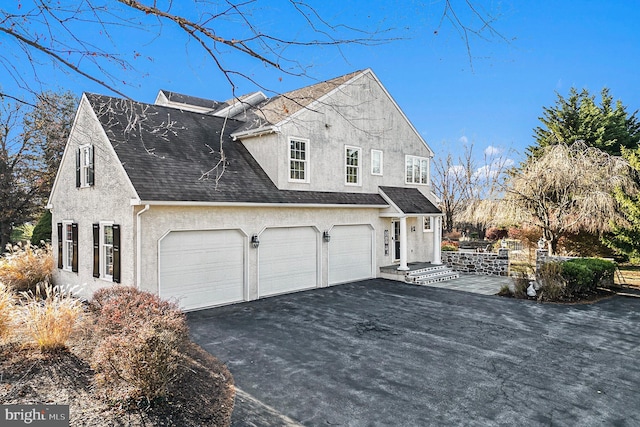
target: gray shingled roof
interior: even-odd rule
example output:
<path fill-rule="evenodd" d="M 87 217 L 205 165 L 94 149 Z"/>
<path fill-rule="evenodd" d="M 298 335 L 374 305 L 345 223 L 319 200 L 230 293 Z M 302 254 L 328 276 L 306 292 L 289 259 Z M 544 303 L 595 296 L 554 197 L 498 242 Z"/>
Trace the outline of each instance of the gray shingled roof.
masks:
<path fill-rule="evenodd" d="M 141 200 L 146 201 L 226 202 L 253 203 L 364 205 L 387 206 L 384 200 L 379 194 L 279 190 L 241 142 L 232 140 L 229 135 L 244 122 L 167 107 L 92 94 L 86 95 L 114 148 Z M 221 156 L 218 150 L 222 139 L 226 161 L 220 163 Z M 220 178 L 216 184 L 216 175 L 221 173 Z M 217 168 L 206 174 L 218 164 Z"/>
<path fill-rule="evenodd" d="M 438 214 L 442 212 L 432 203 L 416 188 L 407 188 L 382 186 L 380 188 L 384 194 L 405 214 Z"/>

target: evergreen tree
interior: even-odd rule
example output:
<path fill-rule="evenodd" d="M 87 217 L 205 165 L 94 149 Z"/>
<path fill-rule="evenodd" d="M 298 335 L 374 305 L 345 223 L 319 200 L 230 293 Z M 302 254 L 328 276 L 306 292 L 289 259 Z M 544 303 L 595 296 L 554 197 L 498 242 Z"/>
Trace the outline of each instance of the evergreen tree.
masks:
<path fill-rule="evenodd" d="M 615 191 L 615 197 L 619 205 L 619 209 L 625 221 L 617 221 L 612 224 L 612 234 L 603 236 L 603 240 L 606 245 L 620 253 L 628 256 L 632 261 L 636 262 L 640 261 L 640 194 L 628 194 L 620 188 Z M 640 148 L 633 150 L 627 150 L 623 149 L 623 155 L 639 176 L 640 174 Z"/>
<path fill-rule="evenodd" d="M 595 98 L 585 89 L 579 92 L 576 88 L 571 88 L 567 99 L 558 93 L 556 103 L 553 107 L 543 107 L 543 116 L 539 118 L 543 125 L 534 129 L 535 145 L 528 148 L 531 156 L 536 157 L 540 154 L 540 150 L 545 147 L 562 143 L 570 145 L 581 139 L 588 146 L 595 147 L 612 155 L 621 156 L 621 148 L 636 149 L 640 140 L 640 123 L 637 118 L 637 111 L 630 114 L 620 100 L 614 102 L 607 88 L 602 89 L 600 104 L 596 103 Z"/>

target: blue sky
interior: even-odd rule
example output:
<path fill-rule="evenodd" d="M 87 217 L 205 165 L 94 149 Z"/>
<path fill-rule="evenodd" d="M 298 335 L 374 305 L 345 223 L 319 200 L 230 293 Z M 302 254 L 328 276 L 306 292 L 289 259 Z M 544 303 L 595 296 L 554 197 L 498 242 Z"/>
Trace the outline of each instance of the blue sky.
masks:
<path fill-rule="evenodd" d="M 327 19 L 372 31 L 383 28 L 395 28 L 386 35 L 402 38 L 377 46 L 350 45 L 339 51 L 330 48 L 290 49 L 285 52 L 308 65 L 309 78 L 288 76 L 251 61 L 238 60 L 232 64 L 276 91 L 287 91 L 359 69 L 371 67 L 430 146 L 439 154 L 448 152 L 459 153 L 463 142 L 474 143 L 477 153 L 490 146 L 515 150 L 521 154 L 533 142 L 532 134 L 544 107 L 553 105 L 557 92 L 565 96 L 571 87 L 586 88 L 596 95 L 605 86 L 632 111 L 640 108 L 640 32 L 636 30 L 640 17 L 640 1 L 502 1 L 480 0 L 472 2 L 480 12 L 496 17 L 493 26 L 506 40 L 483 32 L 487 39 L 471 37 L 469 54 L 458 30 L 446 20 L 440 25 L 443 1 L 347 1 L 325 0 L 317 6 Z M 137 72 L 112 69 L 118 88 L 137 101 L 152 102 L 160 88 L 207 98 L 226 99 L 232 97 L 229 85 L 197 46 L 169 25 L 163 25 L 159 38 L 155 26 L 134 33 L 126 29 L 111 34 L 110 48 L 130 57 L 133 51 L 142 53 L 134 62 Z M 309 34 L 305 26 L 292 24 L 289 8 L 282 1 L 257 2 L 256 17 L 264 28 L 294 37 Z M 83 79 L 46 69 L 44 88 L 109 93 L 105 89 Z M 462 0 L 452 0 L 460 19 L 472 25 L 478 25 Z M 4 72 L 0 78 L 2 90 L 10 91 L 14 84 Z M 82 37 L 95 42 L 103 41 L 103 34 L 89 31 Z M 249 83 L 238 87 L 239 94 L 256 90 Z"/>

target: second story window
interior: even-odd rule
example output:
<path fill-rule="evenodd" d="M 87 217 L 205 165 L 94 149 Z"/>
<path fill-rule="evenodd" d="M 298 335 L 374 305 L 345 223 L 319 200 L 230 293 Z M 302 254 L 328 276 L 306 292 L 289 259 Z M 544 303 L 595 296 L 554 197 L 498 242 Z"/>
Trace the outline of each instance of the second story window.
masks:
<path fill-rule="evenodd" d="M 94 185 L 94 150 L 92 145 L 84 145 L 79 147 L 76 154 L 76 187 L 88 187 Z"/>
<path fill-rule="evenodd" d="M 308 151 L 309 147 L 309 141 L 301 138 L 291 138 L 289 141 L 289 181 L 302 182 L 309 182 L 309 162 L 308 164 L 309 155 Z"/>
<path fill-rule="evenodd" d="M 373 149 L 375 150 L 371 150 L 371 175 L 383 175 L 383 153 L 381 150 L 377 150 Z"/>
<path fill-rule="evenodd" d="M 405 158 L 405 182 L 408 184 L 429 184 L 429 159 L 424 157 L 412 156 L 407 155 Z"/>
<path fill-rule="evenodd" d="M 361 185 L 361 148 L 349 146 L 345 146 L 345 183 L 348 185 Z"/>

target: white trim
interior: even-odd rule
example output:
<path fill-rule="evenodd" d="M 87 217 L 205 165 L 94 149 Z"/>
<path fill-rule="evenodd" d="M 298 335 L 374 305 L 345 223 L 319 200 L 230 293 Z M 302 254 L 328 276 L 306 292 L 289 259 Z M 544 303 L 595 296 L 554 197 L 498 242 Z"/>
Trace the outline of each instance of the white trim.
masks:
<path fill-rule="evenodd" d="M 362 186 L 362 148 L 357 146 L 345 145 L 344 148 L 344 155 L 343 159 L 344 165 L 344 184 L 347 186 Z M 355 166 L 347 164 L 348 158 L 348 151 L 353 149 L 357 154 L 357 158 L 356 156 L 357 164 Z M 351 166 L 351 168 L 356 168 L 356 183 L 348 182 L 348 170 Z"/>
<path fill-rule="evenodd" d="M 258 128 L 240 132 L 237 132 L 230 134 L 234 142 L 238 139 L 257 137 L 272 133 L 279 133 L 281 128 L 274 126 L 270 125 Z"/>
<path fill-rule="evenodd" d="M 420 185 L 430 185 L 430 158 L 421 156 L 411 155 L 405 155 L 404 170 L 404 174 L 405 184 Z M 415 175 L 414 168 L 414 164 L 417 159 L 419 168 L 420 176 L 420 181 L 422 180 L 423 173 L 422 172 L 423 170 L 422 165 L 425 160 L 427 165 L 426 172 L 426 182 L 417 182 L 413 182 Z M 407 163 L 410 158 L 412 162 L 412 181 L 407 181 Z"/>
<path fill-rule="evenodd" d="M 141 273 L 142 257 L 142 244 L 141 215 L 150 209 L 150 207 L 147 203 L 136 215 L 136 264 L 135 268 L 136 272 L 136 287 L 141 290 L 142 271 Z"/>
<path fill-rule="evenodd" d="M 376 208 L 380 209 L 389 207 L 387 204 L 344 204 L 294 203 L 263 203 L 241 202 L 203 202 L 181 201 L 158 201 L 132 200 L 133 205 L 173 206 L 213 207 L 269 207 L 292 208 L 368 208 L 366 209 Z"/>
<path fill-rule="evenodd" d="M 371 175 L 380 176 L 384 175 L 383 174 L 383 161 L 384 157 L 383 155 L 383 151 L 378 149 L 371 149 L 370 153 L 371 157 Z M 375 172 L 374 169 L 374 156 L 375 154 L 379 154 L 379 172 Z"/>
<path fill-rule="evenodd" d="M 214 116 L 221 117 L 227 117 L 232 118 L 244 110 L 255 106 L 261 102 L 267 99 L 266 95 L 260 91 L 258 91 L 253 93 L 249 94 L 243 99 L 235 98 L 236 101 L 232 104 L 220 110 L 213 113 Z"/>
<path fill-rule="evenodd" d="M 93 166 L 95 176 L 95 160 L 92 165 L 91 158 L 94 154 L 95 156 L 93 146 L 90 142 L 78 146 L 79 154 L 79 160 L 80 188 L 86 188 L 90 187 L 88 175 L 92 166 Z"/>
<path fill-rule="evenodd" d="M 297 137 L 293 136 L 289 136 L 287 139 L 287 172 L 288 182 L 297 183 L 310 183 L 310 140 L 306 138 Z M 304 154 L 304 160 L 297 159 L 291 158 L 291 144 L 293 141 L 303 143 L 305 147 L 303 152 Z M 291 161 L 300 162 L 303 164 L 303 169 L 304 179 L 297 179 L 291 177 Z"/>
<path fill-rule="evenodd" d="M 423 219 L 423 232 L 425 233 L 434 231 L 433 223 L 434 219 L 434 217 L 428 216 L 424 216 Z M 430 225 L 427 228 L 426 223 L 427 220 L 429 220 L 428 224 Z"/>

